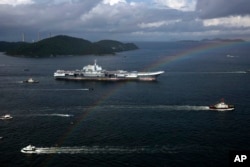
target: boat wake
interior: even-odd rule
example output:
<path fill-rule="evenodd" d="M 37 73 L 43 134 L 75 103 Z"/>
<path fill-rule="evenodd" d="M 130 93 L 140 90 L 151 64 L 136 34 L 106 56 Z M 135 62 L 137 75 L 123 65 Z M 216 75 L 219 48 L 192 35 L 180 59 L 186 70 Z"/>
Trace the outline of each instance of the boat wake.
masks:
<path fill-rule="evenodd" d="M 39 89 L 37 90 L 51 91 L 88 91 L 91 89 L 89 88 L 83 88 L 81 89 Z"/>
<path fill-rule="evenodd" d="M 147 146 L 129 147 L 115 146 L 102 146 L 104 147 L 98 146 L 80 146 L 76 147 L 44 147 L 36 148 L 33 150 L 25 152 L 26 151 L 22 151 L 23 153 L 32 154 L 147 154 L 164 153 L 169 154 L 173 153 L 177 153 L 179 152 L 179 148 L 175 148 L 164 146 L 155 146 L 151 147 Z"/>
<path fill-rule="evenodd" d="M 209 106 L 193 106 L 185 105 L 181 106 L 182 105 L 178 106 L 165 106 L 166 109 L 173 110 L 185 110 L 196 111 L 205 110 L 209 110 Z"/>
<path fill-rule="evenodd" d="M 171 111 L 180 110 L 197 111 L 204 110 L 209 110 L 209 106 L 198 106 L 182 105 L 111 105 L 109 106 L 100 106 L 98 107 L 102 108 L 106 109 L 104 108 L 121 109 L 152 109 L 167 110 Z"/>
<path fill-rule="evenodd" d="M 92 88 L 82 88 L 78 89 L 17 89 L 19 90 L 23 90 L 28 91 L 26 90 L 35 91 L 89 91 L 94 89 Z M 17 81 L 17 83 L 25 83 L 22 81 Z"/>
<path fill-rule="evenodd" d="M 54 113 L 50 114 L 31 114 L 26 116 L 39 117 L 73 117 L 73 115 L 69 114 L 63 114 Z"/>
<path fill-rule="evenodd" d="M 16 81 L 16 83 L 23 83 L 23 81 Z"/>

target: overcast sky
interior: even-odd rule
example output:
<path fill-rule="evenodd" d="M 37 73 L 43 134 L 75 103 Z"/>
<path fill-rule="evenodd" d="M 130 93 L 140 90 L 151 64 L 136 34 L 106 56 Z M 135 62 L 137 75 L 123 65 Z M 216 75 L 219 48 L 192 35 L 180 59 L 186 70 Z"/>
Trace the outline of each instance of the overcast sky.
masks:
<path fill-rule="evenodd" d="M 197 40 L 207 38 L 235 38 L 250 39 L 250 0 L 0 0 L 0 41 L 21 41 L 23 32 L 25 35 L 25 40 L 29 42 L 49 37 L 61 34 L 82 38 L 92 41 L 97 41 L 103 39 L 110 39 L 124 41 L 155 41 L 192 40 Z"/>

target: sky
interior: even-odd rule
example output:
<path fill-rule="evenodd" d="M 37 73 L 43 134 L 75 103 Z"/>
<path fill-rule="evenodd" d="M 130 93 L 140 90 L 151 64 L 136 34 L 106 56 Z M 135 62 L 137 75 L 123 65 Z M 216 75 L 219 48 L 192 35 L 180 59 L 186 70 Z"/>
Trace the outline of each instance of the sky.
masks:
<path fill-rule="evenodd" d="M 0 41 L 22 41 L 24 35 L 24 40 L 28 42 L 36 41 L 56 35 L 66 35 L 86 39 L 92 41 L 96 41 L 104 39 L 109 39 L 123 41 L 166 41 L 189 40 L 195 40 L 219 38 L 236 39 L 240 39 L 250 40 L 250 0 L 0 0 Z"/>

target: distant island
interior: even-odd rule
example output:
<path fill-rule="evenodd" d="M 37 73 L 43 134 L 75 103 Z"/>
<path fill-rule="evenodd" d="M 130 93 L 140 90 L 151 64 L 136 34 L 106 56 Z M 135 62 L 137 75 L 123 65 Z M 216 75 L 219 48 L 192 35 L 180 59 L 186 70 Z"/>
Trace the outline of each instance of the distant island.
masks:
<path fill-rule="evenodd" d="M 176 42 L 220 42 L 224 43 L 229 42 L 227 43 L 234 42 L 247 42 L 245 40 L 241 39 L 226 39 L 217 38 L 213 39 L 203 39 L 199 41 L 200 40 L 181 40 Z"/>
<path fill-rule="evenodd" d="M 226 39 L 217 38 L 213 39 L 204 39 L 201 41 L 206 42 L 245 42 L 245 40 L 241 39 Z"/>
<path fill-rule="evenodd" d="M 118 52 L 133 50 L 138 49 L 136 45 L 132 43 L 123 43 L 118 41 L 112 40 L 103 40 L 96 42 L 91 42 L 87 40 L 63 35 L 53 37 L 49 38 L 36 42 L 32 43 L 22 42 L 0 42 L 0 52 L 4 52 L 8 55 L 14 56 L 33 57 L 50 57 L 64 55 L 86 55 L 93 54 L 97 55 L 114 54 Z"/>

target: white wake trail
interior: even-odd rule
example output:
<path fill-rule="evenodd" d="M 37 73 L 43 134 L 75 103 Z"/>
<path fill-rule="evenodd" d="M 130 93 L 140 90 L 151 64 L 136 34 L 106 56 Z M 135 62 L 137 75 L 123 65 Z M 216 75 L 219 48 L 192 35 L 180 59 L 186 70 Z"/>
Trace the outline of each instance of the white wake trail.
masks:
<path fill-rule="evenodd" d="M 39 117 L 73 117 L 73 115 L 69 114 L 61 114 L 57 113 L 54 113 L 50 114 L 31 114 L 26 116 Z"/>
<path fill-rule="evenodd" d="M 179 149 L 177 148 L 173 148 L 165 146 L 152 146 L 154 147 L 146 146 L 131 147 L 115 146 L 81 146 L 77 147 L 46 147 L 34 148 L 36 149 L 30 151 L 24 152 L 22 153 L 33 154 L 141 154 L 145 153 L 149 154 L 160 153 L 177 153 Z"/>
<path fill-rule="evenodd" d="M 82 89 L 43 89 L 41 90 L 52 91 L 87 91 L 91 89 L 87 88 L 84 88 Z"/>
<path fill-rule="evenodd" d="M 101 107 L 105 108 L 120 109 L 151 109 L 168 110 L 187 110 L 191 111 L 193 110 L 197 111 L 204 110 L 209 110 L 209 106 L 201 106 L 185 105 L 111 105 L 109 106 L 99 106 L 101 109 Z"/>
<path fill-rule="evenodd" d="M 182 105 L 178 106 L 171 106 L 165 107 L 170 109 L 173 110 L 193 110 L 197 111 L 202 110 L 209 110 L 209 106 L 193 106 L 185 105 L 181 106 Z"/>
<path fill-rule="evenodd" d="M 94 89 L 92 88 L 88 88 L 74 89 L 41 89 L 37 88 L 39 89 L 16 89 L 19 90 L 24 91 L 22 90 L 28 91 L 26 90 L 33 91 L 89 91 Z M 22 83 L 23 85 L 23 81 L 18 81 L 15 83 Z"/>

